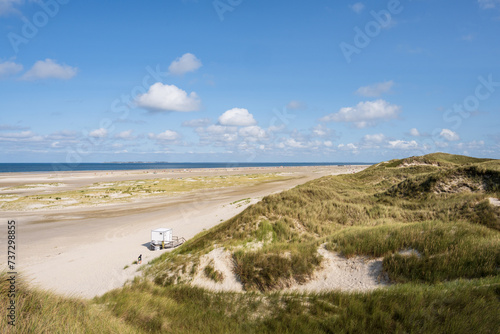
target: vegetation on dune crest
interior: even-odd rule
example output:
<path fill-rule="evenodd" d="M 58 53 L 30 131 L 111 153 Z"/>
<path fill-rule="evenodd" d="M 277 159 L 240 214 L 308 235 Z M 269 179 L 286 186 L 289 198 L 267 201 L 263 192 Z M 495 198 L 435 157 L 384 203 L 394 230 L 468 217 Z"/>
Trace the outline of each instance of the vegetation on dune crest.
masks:
<path fill-rule="evenodd" d="M 18 295 L 19 322 L 25 322 L 25 332 L 76 332 L 197 333 L 390 333 L 394 332 L 423 333 L 500 333 L 500 208 L 490 204 L 489 198 L 500 198 L 500 161 L 436 153 L 429 155 L 380 163 L 355 174 L 323 177 L 279 194 L 268 196 L 231 219 L 197 236 L 172 252 L 163 254 L 147 267 L 144 277 L 92 301 L 66 299 L 22 286 Z M 320 245 L 348 257 L 360 255 L 383 258 L 383 269 L 395 285 L 366 293 L 333 292 L 317 294 L 285 294 L 278 292 L 283 287 L 306 282 L 321 265 L 322 260 L 317 250 Z M 211 263 L 200 269 L 201 256 L 221 246 L 232 254 L 236 271 L 247 293 L 211 292 L 188 285 L 195 273 L 202 269 L 206 278 L 217 282 L 225 279 Z"/>
<path fill-rule="evenodd" d="M 500 274 L 500 208 L 491 205 L 487 197 L 500 197 L 500 161 L 471 158 L 440 153 L 377 164 L 357 174 L 323 177 L 279 194 L 268 196 L 239 215 L 189 241 L 180 249 L 157 260 L 149 272 L 158 284 L 165 285 L 191 280 L 179 267 L 216 247 L 224 247 L 233 253 L 236 271 L 246 290 L 272 291 L 297 283 L 305 283 L 322 263 L 316 250 L 320 244 L 327 242 L 328 249 L 340 252 L 345 256 L 364 255 L 384 258 L 384 269 L 394 282 L 422 282 L 433 283 L 460 278 L 477 278 Z M 409 248 L 419 250 L 421 257 L 400 256 L 399 251 Z M 260 249 L 248 246 L 260 244 Z"/>

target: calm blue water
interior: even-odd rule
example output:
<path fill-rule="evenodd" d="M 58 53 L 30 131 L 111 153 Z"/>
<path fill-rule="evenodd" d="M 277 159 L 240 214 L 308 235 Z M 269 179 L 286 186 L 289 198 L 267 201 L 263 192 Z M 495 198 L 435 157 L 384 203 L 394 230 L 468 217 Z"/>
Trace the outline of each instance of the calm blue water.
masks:
<path fill-rule="evenodd" d="M 15 172 L 47 172 L 70 171 L 83 171 L 106 170 L 128 170 L 151 169 L 183 169 L 206 168 L 222 168 L 245 167 L 263 167 L 296 166 L 314 166 L 347 165 L 359 164 L 364 165 L 371 165 L 368 163 L 163 163 L 82 163 L 78 164 L 46 163 L 0 163 L 0 173 Z"/>

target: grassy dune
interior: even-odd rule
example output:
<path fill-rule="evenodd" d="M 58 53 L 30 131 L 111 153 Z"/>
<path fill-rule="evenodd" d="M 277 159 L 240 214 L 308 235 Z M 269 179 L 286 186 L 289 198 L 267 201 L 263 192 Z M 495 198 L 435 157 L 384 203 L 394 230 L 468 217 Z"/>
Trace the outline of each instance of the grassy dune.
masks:
<path fill-rule="evenodd" d="M 488 197 L 498 197 L 500 162 L 438 154 L 394 161 L 373 166 L 358 174 L 321 178 L 282 193 L 268 196 L 239 215 L 189 241 L 184 247 L 157 260 L 149 270 L 150 276 L 159 284 L 167 285 L 181 281 L 190 281 L 186 271 L 186 263 L 196 265 L 198 256 L 221 246 L 233 252 L 237 273 L 247 290 L 273 291 L 292 284 L 305 282 L 321 263 L 316 248 L 326 242 L 329 250 L 341 252 L 344 256 L 365 255 L 384 258 L 384 269 L 394 282 L 434 283 L 459 278 L 479 278 L 498 274 L 500 263 L 500 209 L 489 204 Z M 403 257 L 397 253 L 406 249 L 416 249 L 422 256 Z M 412 189 L 402 196 L 393 189 L 405 189 L 404 184 L 413 184 Z M 427 178 L 442 186 L 438 188 L 427 186 Z M 245 246 L 259 244 L 264 246 L 257 250 Z M 458 187 L 444 187 L 451 182 Z"/>
<path fill-rule="evenodd" d="M 202 333 L 379 333 L 402 332 L 429 333 L 500 333 L 500 208 L 490 204 L 488 197 L 500 198 L 499 181 L 500 161 L 442 154 L 433 154 L 377 164 L 357 174 L 322 178 L 284 192 L 266 197 L 237 216 L 195 237 L 173 252 L 164 254 L 147 267 L 144 277 L 92 301 L 82 301 L 66 299 L 21 286 L 19 323 L 24 325 L 27 332 L 65 332 L 64 328 L 73 328 L 73 332 Z M 394 285 L 366 293 L 333 292 L 317 294 L 284 294 L 279 290 L 289 285 L 308 281 L 323 262 L 316 249 L 324 243 L 328 249 L 348 257 L 359 255 L 383 258 L 383 268 Z M 246 293 L 211 292 L 188 285 L 200 262 L 200 257 L 217 247 L 223 247 L 232 254 L 237 274 L 244 286 Z M 209 265 L 201 270 L 208 276 L 220 279 Z M 53 322 L 47 321 L 40 308 L 45 308 Z M 413 250 L 412 255 L 400 255 L 402 250 Z"/>

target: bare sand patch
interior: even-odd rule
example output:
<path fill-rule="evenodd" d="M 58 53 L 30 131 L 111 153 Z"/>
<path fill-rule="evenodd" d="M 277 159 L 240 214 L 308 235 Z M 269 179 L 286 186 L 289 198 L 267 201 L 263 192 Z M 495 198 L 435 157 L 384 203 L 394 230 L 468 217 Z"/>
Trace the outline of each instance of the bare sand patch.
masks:
<path fill-rule="evenodd" d="M 500 201 L 499 199 L 490 197 L 489 200 L 490 204 L 494 206 L 500 206 Z"/>
<path fill-rule="evenodd" d="M 208 289 L 214 291 L 226 291 L 243 292 L 243 286 L 234 273 L 234 262 L 229 251 L 226 251 L 222 248 L 216 248 L 200 258 L 200 263 L 191 283 L 192 285 Z M 205 269 L 207 265 L 212 266 L 217 272 L 221 273 L 223 278 L 220 282 L 216 282 L 206 276 Z"/>
<path fill-rule="evenodd" d="M 289 288 L 281 290 L 285 292 L 325 292 L 334 290 L 345 291 L 369 291 L 389 285 L 389 281 L 383 271 L 382 264 L 383 258 L 378 258 L 372 259 L 360 256 L 352 257 L 348 259 L 334 253 L 328 251 L 322 246 L 318 249 L 318 253 L 323 257 L 321 268 L 314 273 L 312 278 L 304 284 L 293 283 Z M 191 284 L 200 287 L 215 291 L 222 291 L 243 292 L 243 286 L 234 273 L 234 262 L 229 251 L 220 248 L 216 248 L 200 258 L 200 262 Z M 204 269 L 207 266 L 212 266 L 214 269 L 222 274 L 223 278 L 219 283 L 205 276 Z"/>
<path fill-rule="evenodd" d="M 345 258 L 335 253 L 330 252 L 320 246 L 318 253 L 323 257 L 322 268 L 314 273 L 312 279 L 304 284 L 300 285 L 297 284 L 285 290 L 286 291 L 313 292 L 324 292 L 333 290 L 348 291 L 368 291 L 389 285 L 383 272 L 382 263 L 382 258 L 371 259 L 358 256 L 349 258 Z"/>
<path fill-rule="evenodd" d="M 420 252 L 417 250 L 410 248 L 406 249 L 405 249 L 398 252 L 399 255 L 406 256 L 416 256 L 420 258 L 421 256 Z"/>

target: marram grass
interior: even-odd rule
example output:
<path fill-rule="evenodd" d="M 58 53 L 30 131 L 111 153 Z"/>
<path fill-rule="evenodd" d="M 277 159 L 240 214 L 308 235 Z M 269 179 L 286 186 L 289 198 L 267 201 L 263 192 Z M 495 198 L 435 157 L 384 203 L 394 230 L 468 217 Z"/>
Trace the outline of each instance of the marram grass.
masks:
<path fill-rule="evenodd" d="M 500 161 L 472 158 L 438 153 L 377 164 L 357 174 L 320 178 L 282 193 L 268 196 L 235 217 L 207 231 L 202 232 L 179 248 L 152 261 L 144 275 L 123 287 L 90 301 L 66 298 L 19 284 L 16 302 L 18 315 L 16 333 L 500 333 L 500 208 L 490 205 L 488 197 L 500 198 L 498 177 Z M 359 255 L 383 258 L 383 268 L 394 285 L 367 293 L 349 293 L 334 291 L 327 293 L 281 293 L 280 289 L 288 284 L 306 282 L 321 264 L 321 258 L 316 251 L 320 244 L 347 257 Z M 222 247 L 232 253 L 236 272 L 247 291 L 243 293 L 212 292 L 186 285 L 198 268 L 200 257 L 217 247 Z M 7 303 L 7 286 L 2 278 L 0 289 L 2 306 Z M 15 333 L 2 321 L 0 331 Z M 216 279 L 215 270 L 209 268 L 205 274 Z M 403 250 L 412 250 L 412 255 L 401 255 Z M 3 321 L 7 313 L 4 307 L 0 312 Z"/>

